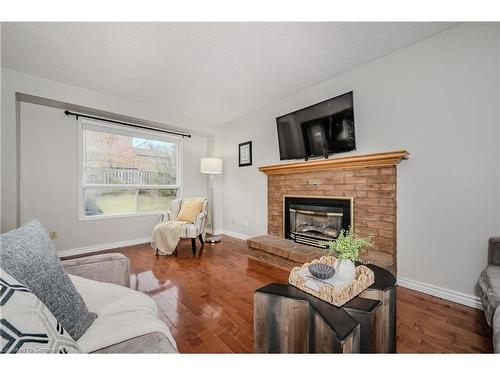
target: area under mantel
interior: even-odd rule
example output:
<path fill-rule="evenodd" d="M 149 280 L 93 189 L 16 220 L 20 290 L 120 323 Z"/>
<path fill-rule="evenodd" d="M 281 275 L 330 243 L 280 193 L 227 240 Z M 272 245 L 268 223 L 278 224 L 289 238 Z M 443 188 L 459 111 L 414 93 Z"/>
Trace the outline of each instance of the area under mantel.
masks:
<path fill-rule="evenodd" d="M 409 151 L 403 150 L 390 152 L 376 153 L 343 157 L 336 157 L 327 159 L 313 160 L 301 162 L 283 164 L 279 164 L 259 167 L 259 171 L 266 173 L 268 175 L 274 174 L 295 173 L 293 172 L 320 170 L 351 168 L 357 168 L 376 167 L 392 165 L 397 165 L 400 161 L 409 158 Z"/>

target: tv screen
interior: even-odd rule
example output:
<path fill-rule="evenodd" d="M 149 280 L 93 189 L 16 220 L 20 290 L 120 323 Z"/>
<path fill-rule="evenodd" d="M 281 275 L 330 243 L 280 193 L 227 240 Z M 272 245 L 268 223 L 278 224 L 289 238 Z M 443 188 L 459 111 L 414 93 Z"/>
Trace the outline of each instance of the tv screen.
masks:
<path fill-rule="evenodd" d="M 350 92 L 277 118 L 277 122 L 280 156 L 280 160 L 293 159 L 299 159 L 320 156 L 326 156 L 337 153 L 350 151 L 355 149 L 354 115 L 353 110 L 353 93 Z"/>

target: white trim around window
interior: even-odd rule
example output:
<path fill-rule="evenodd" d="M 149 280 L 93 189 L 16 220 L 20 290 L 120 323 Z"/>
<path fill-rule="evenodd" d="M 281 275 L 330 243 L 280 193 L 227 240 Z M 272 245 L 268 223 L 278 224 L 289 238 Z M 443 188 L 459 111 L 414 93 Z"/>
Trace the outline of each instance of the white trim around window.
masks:
<path fill-rule="evenodd" d="M 78 160 L 78 210 L 78 221 L 90 221 L 94 220 L 146 216 L 158 215 L 164 210 L 134 212 L 128 213 L 91 215 L 86 215 L 85 204 L 85 189 L 112 189 L 116 190 L 135 189 L 137 195 L 139 190 L 156 189 L 175 189 L 177 198 L 182 197 L 182 137 L 170 135 L 148 130 L 136 129 L 128 129 L 124 126 L 114 124 L 103 121 L 92 120 L 80 118 L 78 122 L 78 134 L 77 138 Z M 176 185 L 171 185 L 124 184 L 89 184 L 85 182 L 85 140 L 84 133 L 85 129 L 103 132 L 106 133 L 153 140 L 163 141 L 176 144 Z"/>

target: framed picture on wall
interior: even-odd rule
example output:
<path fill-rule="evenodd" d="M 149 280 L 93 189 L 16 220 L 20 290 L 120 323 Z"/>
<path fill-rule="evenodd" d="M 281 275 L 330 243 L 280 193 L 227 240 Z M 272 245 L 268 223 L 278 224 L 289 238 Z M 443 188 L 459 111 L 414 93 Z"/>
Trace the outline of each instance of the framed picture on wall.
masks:
<path fill-rule="evenodd" d="M 240 143 L 239 146 L 239 167 L 247 166 L 251 166 L 252 164 L 252 141 L 247 141 L 249 142 Z"/>

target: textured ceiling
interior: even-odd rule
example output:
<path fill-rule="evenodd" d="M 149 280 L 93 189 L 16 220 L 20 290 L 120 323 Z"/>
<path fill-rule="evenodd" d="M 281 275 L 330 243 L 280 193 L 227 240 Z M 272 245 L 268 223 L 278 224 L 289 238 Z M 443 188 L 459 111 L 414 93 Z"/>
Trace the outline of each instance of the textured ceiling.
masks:
<path fill-rule="evenodd" d="M 2 66 L 35 75 L 130 100 L 160 105 L 171 111 L 205 121 L 209 124 L 222 124 L 255 110 L 266 104 L 297 92 L 343 72 L 451 27 L 452 23 L 333 23 L 2 23 Z"/>

